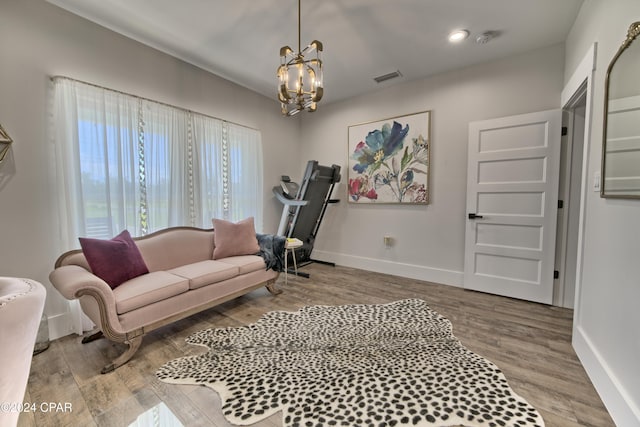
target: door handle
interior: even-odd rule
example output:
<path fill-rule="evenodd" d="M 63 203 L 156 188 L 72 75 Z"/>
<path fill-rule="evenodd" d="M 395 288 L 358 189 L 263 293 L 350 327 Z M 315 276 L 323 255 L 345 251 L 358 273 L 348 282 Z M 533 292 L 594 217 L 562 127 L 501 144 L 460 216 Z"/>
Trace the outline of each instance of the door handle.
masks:
<path fill-rule="evenodd" d="M 482 215 L 478 215 L 474 213 L 469 213 L 468 216 L 469 219 L 482 219 L 483 217 Z"/>

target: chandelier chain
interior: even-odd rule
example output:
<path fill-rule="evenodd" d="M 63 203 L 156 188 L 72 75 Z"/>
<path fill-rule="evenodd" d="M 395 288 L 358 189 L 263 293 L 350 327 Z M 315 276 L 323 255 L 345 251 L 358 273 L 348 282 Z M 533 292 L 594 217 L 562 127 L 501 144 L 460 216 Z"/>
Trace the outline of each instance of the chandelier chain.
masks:
<path fill-rule="evenodd" d="M 298 0 L 298 54 L 300 54 L 302 50 L 301 47 L 301 0 Z"/>

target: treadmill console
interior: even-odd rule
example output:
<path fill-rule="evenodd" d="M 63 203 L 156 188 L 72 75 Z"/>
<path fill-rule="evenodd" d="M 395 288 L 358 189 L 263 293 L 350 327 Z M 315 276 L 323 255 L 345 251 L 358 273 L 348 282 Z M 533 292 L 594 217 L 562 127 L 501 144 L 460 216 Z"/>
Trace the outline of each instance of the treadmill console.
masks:
<path fill-rule="evenodd" d="M 299 187 L 297 183 L 291 181 L 289 176 L 282 175 L 280 185 L 282 189 L 282 194 L 288 199 L 295 199 L 298 193 Z"/>

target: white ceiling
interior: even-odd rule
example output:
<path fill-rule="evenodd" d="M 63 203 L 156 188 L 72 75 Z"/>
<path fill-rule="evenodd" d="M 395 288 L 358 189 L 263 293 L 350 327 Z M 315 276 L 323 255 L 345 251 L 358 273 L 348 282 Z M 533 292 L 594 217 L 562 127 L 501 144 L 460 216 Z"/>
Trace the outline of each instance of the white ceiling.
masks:
<path fill-rule="evenodd" d="M 551 45 L 564 41 L 578 13 L 583 0 L 302 0 L 302 48 L 316 38 L 323 43 L 324 77 L 325 94 L 322 103 L 333 102 L 374 90 L 380 87 L 417 79 Z M 264 95 L 275 99 L 276 77 L 280 47 L 288 45 L 297 51 L 297 1 L 290 0 L 46 0 L 52 3 L 124 35 L 179 58 Z M 468 29 L 472 35 L 461 44 L 453 45 L 447 41 L 448 32 L 460 28 Z M 500 32 L 500 36 L 485 44 L 475 43 L 476 36 L 488 30 Z M 372 78 L 398 70 L 403 77 L 379 84 Z"/>

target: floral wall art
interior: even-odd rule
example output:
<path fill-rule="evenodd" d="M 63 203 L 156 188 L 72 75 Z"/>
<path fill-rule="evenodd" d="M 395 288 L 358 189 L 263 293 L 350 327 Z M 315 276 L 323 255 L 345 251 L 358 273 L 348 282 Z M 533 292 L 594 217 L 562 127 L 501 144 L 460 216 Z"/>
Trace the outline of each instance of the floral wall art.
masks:
<path fill-rule="evenodd" d="M 429 176 L 431 147 L 430 138 L 430 110 L 389 119 L 349 126 L 348 133 L 349 166 L 348 171 L 348 198 L 351 203 L 374 203 L 427 204 L 429 199 Z"/>

